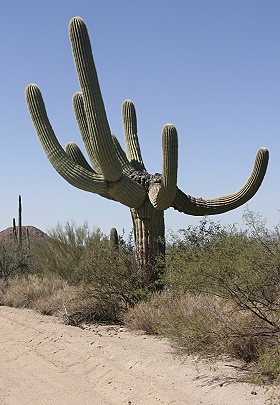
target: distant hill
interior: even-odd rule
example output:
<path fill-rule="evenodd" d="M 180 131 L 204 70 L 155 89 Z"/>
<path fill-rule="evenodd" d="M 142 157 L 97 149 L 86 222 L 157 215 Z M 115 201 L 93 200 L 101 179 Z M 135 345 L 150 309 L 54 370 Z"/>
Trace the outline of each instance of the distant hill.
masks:
<path fill-rule="evenodd" d="M 23 242 L 26 238 L 27 233 L 27 229 L 28 227 L 28 231 L 30 242 L 32 242 L 32 240 L 41 239 L 48 239 L 49 237 L 46 233 L 37 228 L 33 226 L 22 226 L 22 236 Z M 12 241 L 13 241 L 13 229 L 14 228 L 10 227 L 0 232 L 0 243 L 8 243 Z M 18 226 L 17 229 L 18 231 Z"/>

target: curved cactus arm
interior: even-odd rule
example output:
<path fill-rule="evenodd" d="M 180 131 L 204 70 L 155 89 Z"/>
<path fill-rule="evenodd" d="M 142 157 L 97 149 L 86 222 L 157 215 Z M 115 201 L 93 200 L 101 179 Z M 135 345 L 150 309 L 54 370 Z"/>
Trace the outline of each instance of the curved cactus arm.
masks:
<path fill-rule="evenodd" d="M 78 146 L 75 142 L 68 142 L 65 147 L 65 151 L 70 158 L 78 164 L 83 167 L 87 170 L 92 172 L 95 173 L 94 171 L 85 158 L 82 152 Z"/>
<path fill-rule="evenodd" d="M 66 144 L 65 149 L 66 152 L 68 156 L 78 164 L 88 170 L 94 173 L 94 171 L 88 163 L 85 158 L 79 147 L 74 142 L 70 142 Z M 108 192 L 103 192 L 105 193 L 99 193 L 99 195 L 103 197 L 112 200 L 116 201 L 115 200 Z"/>
<path fill-rule="evenodd" d="M 116 155 L 114 143 L 113 143 L 104 105 L 100 89 L 96 70 L 92 54 L 91 46 L 86 26 L 83 20 L 79 17 L 73 17 L 69 24 L 69 33 L 71 45 L 77 72 L 83 96 L 84 106 L 90 139 L 93 150 L 93 154 L 98 164 L 105 179 L 112 182 L 120 179 L 122 175 L 122 170 L 121 165 Z"/>
<path fill-rule="evenodd" d="M 78 164 L 83 167 L 87 170 L 92 172 L 95 173 L 94 171 L 88 163 L 80 149 L 76 143 L 72 142 L 68 142 L 65 147 L 65 151 L 70 158 Z M 103 197 L 111 200 L 116 201 L 108 192 L 100 193 L 98 194 Z"/>
<path fill-rule="evenodd" d="M 112 138 L 115 145 L 116 153 L 119 160 L 122 166 L 122 170 L 125 174 L 129 175 L 135 170 L 131 163 L 128 161 L 127 157 L 120 144 L 118 140 L 114 134 L 112 134 Z"/>
<path fill-rule="evenodd" d="M 164 126 L 162 133 L 162 172 L 161 183 L 155 183 L 150 186 L 148 194 L 151 202 L 155 209 L 164 210 L 170 207 L 174 201 L 175 196 L 177 191 L 177 179 L 178 157 L 178 139 L 177 132 L 175 126 L 171 124 L 168 124 Z"/>
<path fill-rule="evenodd" d="M 74 111 L 78 126 L 82 139 L 90 161 L 93 168 L 97 173 L 103 173 L 95 156 L 90 137 L 89 132 L 84 105 L 83 97 L 81 92 L 76 92 L 73 96 L 72 100 L 73 106 Z"/>
<path fill-rule="evenodd" d="M 34 84 L 29 84 L 26 89 L 26 99 L 30 115 L 40 141 L 50 162 L 58 173 L 67 181 L 72 185 L 80 189 L 100 194 L 106 192 L 108 188 L 108 183 L 103 177 L 88 170 L 78 164 L 68 156 L 59 143 L 55 135 L 48 118 L 42 96 L 38 86 Z"/>
<path fill-rule="evenodd" d="M 251 174 L 244 186 L 241 189 L 234 193 L 213 199 L 205 200 L 187 195 L 177 188 L 177 191 L 174 202 L 172 206 L 175 210 L 195 216 L 220 214 L 236 208 L 242 205 L 252 198 L 259 188 L 265 175 L 268 163 L 269 153 L 266 148 L 260 148 L 257 153 L 253 169 Z"/>
<path fill-rule="evenodd" d="M 125 100 L 122 104 L 122 116 L 124 132 L 124 136 L 126 148 L 126 154 L 128 159 L 133 166 L 135 170 L 141 171 L 146 170 L 142 159 L 140 147 L 137 132 L 137 124 L 136 113 L 134 105 L 131 100 Z"/>

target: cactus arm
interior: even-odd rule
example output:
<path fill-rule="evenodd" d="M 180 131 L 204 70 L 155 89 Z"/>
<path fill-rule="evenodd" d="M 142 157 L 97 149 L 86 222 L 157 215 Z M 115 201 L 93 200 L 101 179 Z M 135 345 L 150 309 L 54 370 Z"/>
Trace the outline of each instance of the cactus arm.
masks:
<path fill-rule="evenodd" d="M 164 126 L 162 133 L 162 174 L 161 183 L 156 183 L 151 185 L 148 195 L 151 202 L 155 209 L 162 210 L 169 208 L 172 204 L 174 200 L 177 190 L 177 179 L 178 157 L 178 141 L 177 132 L 175 126 L 171 124 L 168 124 Z"/>
<path fill-rule="evenodd" d="M 126 148 L 126 154 L 128 159 L 133 166 L 135 170 L 141 171 L 146 170 L 142 159 L 140 147 L 137 132 L 137 124 L 136 113 L 134 105 L 131 100 L 125 100 L 122 105 L 122 116 L 124 132 L 124 136 Z"/>
<path fill-rule="evenodd" d="M 91 171 L 87 170 L 75 162 L 68 156 L 59 143 L 50 124 L 40 90 L 37 85 L 31 84 L 26 87 L 26 99 L 30 115 L 40 141 L 50 162 L 58 173 L 67 181 L 72 185 L 83 190 L 95 193 L 102 193 L 106 192 L 108 188 L 108 184 L 104 179 L 102 175 L 95 174 Z"/>
<path fill-rule="evenodd" d="M 100 89 L 96 70 L 92 54 L 91 46 L 86 26 L 83 20 L 79 17 L 73 17 L 69 24 L 69 33 L 72 50 L 77 72 L 82 91 L 87 122 L 94 155 L 101 169 L 105 179 L 112 182 L 120 179 L 122 175 L 122 170 L 121 165 L 115 153 L 115 147 L 112 138 Z"/>
<path fill-rule="evenodd" d="M 75 142 L 68 142 L 65 147 L 65 151 L 70 158 L 75 162 L 89 171 L 95 173 L 94 171 L 87 161 L 82 152 L 78 146 Z"/>
<path fill-rule="evenodd" d="M 144 197 L 144 190 L 137 184 L 128 178 L 125 180 L 123 179 L 115 184 L 111 184 L 110 189 L 110 197 L 107 193 L 101 195 L 107 198 L 117 200 L 130 207 L 134 207 L 142 204 Z M 98 162 L 94 157 L 94 153 L 90 139 L 88 129 L 86 116 L 84 106 L 83 97 L 81 93 L 75 93 L 73 97 L 73 105 L 76 117 L 83 141 L 91 162 L 94 167 L 98 167 Z M 121 165 L 123 174 L 128 176 L 135 168 L 130 164 L 116 137 L 113 134 L 111 135 L 115 149 L 115 154 Z M 123 189 L 125 183 L 128 186 L 129 198 L 127 196 L 127 191 Z M 139 197 L 139 201 L 135 200 Z"/>
<path fill-rule="evenodd" d="M 72 159 L 78 164 L 88 170 L 94 173 L 94 171 L 88 163 L 80 149 L 74 142 L 68 142 L 65 147 L 65 150 L 68 156 Z M 106 192 L 98 194 L 103 197 L 112 200 L 116 201 L 115 200 L 108 192 Z"/>
<path fill-rule="evenodd" d="M 131 163 L 128 161 L 127 157 L 120 144 L 118 140 L 114 134 L 112 134 L 112 138 L 115 145 L 116 153 L 119 160 L 122 166 L 122 170 L 125 174 L 129 175 L 135 170 Z"/>
<path fill-rule="evenodd" d="M 242 205 L 252 198 L 259 188 L 265 175 L 268 163 L 269 153 L 266 148 L 260 148 L 257 153 L 253 169 L 250 176 L 244 186 L 234 193 L 213 199 L 205 200 L 187 195 L 177 188 L 177 191 L 174 202 L 172 206 L 174 209 L 189 215 L 197 216 L 218 214 L 226 212 L 236 208 Z"/>
<path fill-rule="evenodd" d="M 124 174 L 121 180 L 117 182 L 111 183 L 109 186 L 109 192 L 99 193 L 102 197 L 108 198 L 106 199 L 116 200 L 124 204 L 132 207 L 136 206 L 141 205 L 145 194 L 144 189 L 138 184 L 132 181 L 128 176 L 133 170 L 133 168 L 128 161 L 125 154 L 114 135 L 112 137 L 116 146 L 116 152 L 121 162 L 123 169 Z M 90 171 L 94 171 L 89 165 L 78 146 L 73 142 L 69 142 L 66 146 L 66 153 L 77 163 L 81 166 Z M 127 195 L 127 189 L 130 195 Z M 127 175 L 125 174 L 127 171 Z"/>
<path fill-rule="evenodd" d="M 96 158 L 95 157 L 90 137 L 89 132 L 84 105 L 83 97 L 81 92 L 76 92 L 73 96 L 72 102 L 75 115 L 80 133 L 86 150 L 93 168 L 97 173 L 103 173 Z"/>
<path fill-rule="evenodd" d="M 59 143 L 49 122 L 42 97 L 38 86 L 32 84 L 26 87 L 26 99 L 32 121 L 42 145 L 49 160 L 55 169 L 67 182 L 76 187 L 83 190 L 99 194 L 106 197 L 107 191 L 109 195 L 107 198 L 114 199 L 131 208 L 136 208 L 142 205 L 146 197 L 146 193 L 143 187 L 129 178 L 124 173 L 119 180 L 115 182 L 107 182 L 102 175 L 93 173 L 76 163 L 73 159 L 68 156 Z"/>

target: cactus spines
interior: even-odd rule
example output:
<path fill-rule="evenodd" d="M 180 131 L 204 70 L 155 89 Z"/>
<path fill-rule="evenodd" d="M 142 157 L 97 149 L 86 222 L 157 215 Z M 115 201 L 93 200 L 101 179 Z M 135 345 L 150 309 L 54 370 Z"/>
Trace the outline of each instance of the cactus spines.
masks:
<path fill-rule="evenodd" d="M 26 87 L 26 100 L 35 129 L 50 162 L 60 175 L 73 186 L 122 203 L 130 208 L 133 223 L 137 258 L 140 265 L 152 264 L 154 256 L 165 251 L 164 238 L 164 210 L 170 207 L 189 215 L 214 215 L 234 209 L 247 202 L 257 191 L 261 184 L 265 174 L 268 162 L 268 150 L 264 148 L 259 149 L 251 175 L 243 187 L 235 193 L 209 200 L 200 199 L 187 195 L 177 187 L 178 147 L 177 132 L 175 126 L 171 124 L 165 125 L 162 131 L 162 174 L 157 173 L 153 175 L 148 173 L 143 162 L 137 131 L 137 122 L 135 108 L 131 100 L 125 100 L 122 105 L 122 116 L 125 145 L 125 152 L 121 147 L 116 137 L 111 133 L 99 85 L 86 25 L 80 17 L 74 17 L 69 23 L 69 35 L 81 91 L 73 95 L 73 107 L 85 149 L 89 157 L 90 165 L 76 144 L 68 143 L 65 150 L 60 145 L 49 122 L 40 90 L 34 83 Z"/>

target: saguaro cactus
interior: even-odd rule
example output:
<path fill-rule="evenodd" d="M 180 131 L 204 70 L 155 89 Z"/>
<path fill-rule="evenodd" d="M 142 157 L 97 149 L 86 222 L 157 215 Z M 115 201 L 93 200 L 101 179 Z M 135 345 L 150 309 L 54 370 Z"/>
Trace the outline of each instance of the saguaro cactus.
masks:
<path fill-rule="evenodd" d="M 235 193 L 208 200 L 197 198 L 187 195 L 177 187 L 177 167 L 178 155 L 177 132 L 175 126 L 171 124 L 165 125 L 162 131 L 162 174 L 148 174 L 142 159 L 138 138 L 135 107 L 130 99 L 123 102 L 122 114 L 126 152 L 122 149 L 116 137 L 111 134 L 99 85 L 86 25 L 80 17 L 75 17 L 70 21 L 69 32 L 75 64 L 82 92 L 75 93 L 73 97 L 73 107 L 81 135 L 90 163 L 88 163 L 78 146 L 70 141 L 64 150 L 59 143 L 50 124 L 40 90 L 34 83 L 26 87 L 26 98 L 30 114 L 36 131 L 48 158 L 53 166 L 62 177 L 75 187 L 98 194 L 103 197 L 122 203 L 130 208 L 134 229 L 136 253 L 140 265 L 151 264 L 155 255 L 159 253 L 164 254 L 165 249 L 164 238 L 164 210 L 170 207 L 186 214 L 198 216 L 219 214 L 236 208 L 248 201 L 257 191 L 261 184 L 268 164 L 268 152 L 265 147 L 258 150 L 252 172 L 245 185 Z"/>
<path fill-rule="evenodd" d="M 19 195 L 18 198 L 18 232 L 17 229 L 16 224 L 16 220 L 17 219 L 13 218 L 13 228 L 12 226 L 13 232 L 13 237 L 14 241 L 17 241 L 20 251 L 22 250 L 22 208 L 21 195 Z"/>
<path fill-rule="evenodd" d="M 116 229 L 117 228 L 111 228 L 110 233 L 110 241 L 111 247 L 115 248 L 113 249 L 118 249 L 119 243 L 119 238 L 118 233 Z"/>

